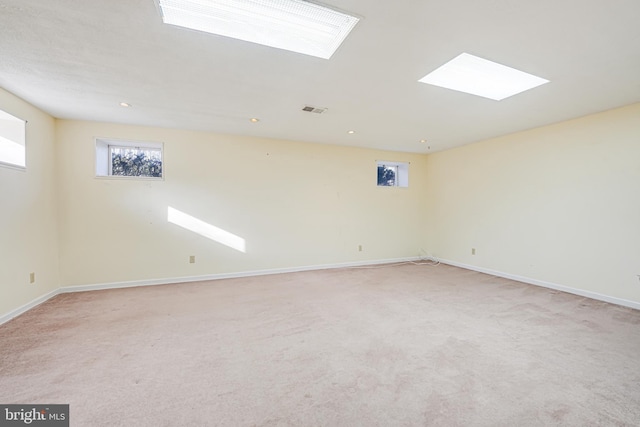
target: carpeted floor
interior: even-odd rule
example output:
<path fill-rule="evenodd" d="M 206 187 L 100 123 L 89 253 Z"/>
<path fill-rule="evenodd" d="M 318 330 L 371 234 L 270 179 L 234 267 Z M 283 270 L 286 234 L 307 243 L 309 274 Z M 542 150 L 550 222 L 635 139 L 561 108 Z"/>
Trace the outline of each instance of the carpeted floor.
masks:
<path fill-rule="evenodd" d="M 640 311 L 634 310 L 444 265 L 434 266 L 403 265 L 383 268 L 327 270 L 197 283 L 62 294 L 0 327 L 0 403 L 70 403 L 71 426 L 579 426 L 640 426 Z"/>

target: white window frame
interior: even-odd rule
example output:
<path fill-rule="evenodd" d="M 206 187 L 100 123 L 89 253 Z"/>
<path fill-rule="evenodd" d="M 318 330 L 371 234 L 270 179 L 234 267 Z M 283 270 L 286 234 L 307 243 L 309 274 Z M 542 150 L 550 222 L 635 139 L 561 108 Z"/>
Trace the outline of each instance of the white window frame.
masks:
<path fill-rule="evenodd" d="M 409 186 L 409 162 L 404 162 L 386 161 L 376 160 L 376 185 L 379 187 L 386 187 L 391 188 L 398 187 L 405 188 Z M 394 167 L 396 175 L 395 180 L 395 185 L 391 186 L 379 185 L 377 182 L 377 176 L 378 168 L 382 166 Z"/>
<path fill-rule="evenodd" d="M 27 121 L 19 118 L 5 111 L 0 109 L 0 146 L 0 166 L 13 169 L 25 171 L 27 166 L 26 131 L 26 127 Z M 3 149 L 3 145 L 9 152 L 13 151 L 13 154 L 8 153 L 5 155 L 2 154 Z M 16 150 L 19 160 L 11 158 L 16 156 Z"/>
<path fill-rule="evenodd" d="M 140 141 L 95 137 L 95 173 L 97 178 L 119 179 L 150 180 L 164 180 L 165 174 L 164 145 L 162 142 Z M 112 164 L 111 159 L 113 148 L 157 150 L 159 151 L 162 163 L 162 172 L 161 177 L 135 176 L 128 176 L 112 175 Z"/>

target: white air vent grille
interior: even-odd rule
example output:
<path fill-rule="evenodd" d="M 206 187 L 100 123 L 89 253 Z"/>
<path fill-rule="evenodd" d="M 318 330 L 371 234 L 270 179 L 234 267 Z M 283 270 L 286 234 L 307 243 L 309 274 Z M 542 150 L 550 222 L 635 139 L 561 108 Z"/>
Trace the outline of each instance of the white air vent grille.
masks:
<path fill-rule="evenodd" d="M 328 109 L 324 108 L 319 108 L 311 106 L 304 106 L 302 109 L 302 111 L 314 113 L 319 114 L 323 113 Z"/>

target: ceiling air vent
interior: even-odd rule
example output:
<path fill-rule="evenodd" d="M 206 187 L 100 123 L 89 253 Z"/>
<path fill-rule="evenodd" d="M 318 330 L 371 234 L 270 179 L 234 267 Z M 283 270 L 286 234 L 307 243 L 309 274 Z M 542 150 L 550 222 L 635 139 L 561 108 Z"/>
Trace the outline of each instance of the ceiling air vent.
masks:
<path fill-rule="evenodd" d="M 324 113 L 327 109 L 325 108 L 319 108 L 311 106 L 304 106 L 302 109 L 302 111 L 315 113 L 318 114 Z"/>

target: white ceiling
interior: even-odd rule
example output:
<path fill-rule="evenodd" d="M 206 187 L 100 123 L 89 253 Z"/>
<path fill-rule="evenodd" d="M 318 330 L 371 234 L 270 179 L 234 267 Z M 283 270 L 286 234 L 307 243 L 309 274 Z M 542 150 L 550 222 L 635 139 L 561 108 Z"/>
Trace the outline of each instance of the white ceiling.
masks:
<path fill-rule="evenodd" d="M 430 152 L 640 102 L 640 0 L 441 0 L 328 0 L 323 3 L 363 18 L 330 61 L 163 24 L 155 0 L 0 0 L 0 86 L 58 118 L 103 121 L 220 132 L 413 152 Z M 418 79 L 464 51 L 551 80 L 546 84 L 500 102 L 420 83 Z M 322 115 L 300 111 L 305 104 L 329 109 Z M 131 109 L 118 106 L 121 101 L 132 103 Z M 260 123 L 250 123 L 250 117 L 260 118 Z"/>

